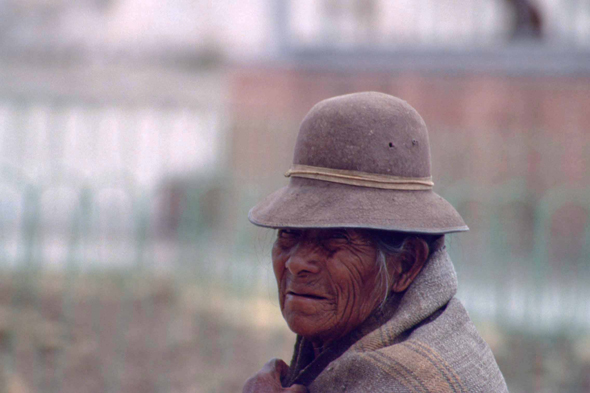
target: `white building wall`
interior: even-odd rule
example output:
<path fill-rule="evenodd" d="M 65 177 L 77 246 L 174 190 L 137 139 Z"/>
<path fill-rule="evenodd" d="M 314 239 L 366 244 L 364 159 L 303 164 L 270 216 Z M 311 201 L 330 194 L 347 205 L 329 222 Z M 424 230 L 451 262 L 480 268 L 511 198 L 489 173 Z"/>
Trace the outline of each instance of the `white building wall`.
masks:
<path fill-rule="evenodd" d="M 0 19 L 7 21 L 20 18 L 18 22 L 12 24 L 6 37 L 15 42 L 32 46 L 47 45 L 68 46 L 89 51 L 142 52 L 162 48 L 199 48 L 203 46 L 217 45 L 222 52 L 233 57 L 254 57 L 275 52 L 278 47 L 278 37 L 276 10 L 280 2 L 276 0 L 176 0 L 172 1 L 152 0 L 112 0 L 101 7 L 91 0 L 62 0 L 58 1 L 28 0 L 25 8 L 18 0 L 7 0 L 0 4 Z M 404 45 L 449 46 L 475 45 L 504 42 L 509 34 L 512 23 L 512 11 L 506 0 L 289 0 L 283 0 L 289 14 L 286 29 L 296 45 L 311 46 L 326 44 L 342 47 L 353 46 L 362 43 L 380 46 Z M 544 39 L 557 42 L 566 41 L 584 45 L 590 44 L 590 2 L 562 0 L 530 0 L 541 13 Z"/>

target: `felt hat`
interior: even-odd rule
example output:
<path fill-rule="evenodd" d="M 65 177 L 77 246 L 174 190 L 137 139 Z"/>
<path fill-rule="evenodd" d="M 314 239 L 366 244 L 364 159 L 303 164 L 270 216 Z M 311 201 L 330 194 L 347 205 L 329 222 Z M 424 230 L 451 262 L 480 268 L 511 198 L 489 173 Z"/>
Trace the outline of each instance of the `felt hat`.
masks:
<path fill-rule="evenodd" d="M 414 108 L 401 99 L 383 93 L 365 92 L 339 96 L 321 101 L 312 108 L 301 124 L 295 148 L 292 166 L 285 175 L 290 178 L 289 184 L 268 196 L 249 211 L 248 219 L 255 225 L 274 228 L 367 228 L 416 233 L 439 234 L 469 230 L 459 214 L 448 202 L 433 191 L 428 134 L 424 121 Z"/>

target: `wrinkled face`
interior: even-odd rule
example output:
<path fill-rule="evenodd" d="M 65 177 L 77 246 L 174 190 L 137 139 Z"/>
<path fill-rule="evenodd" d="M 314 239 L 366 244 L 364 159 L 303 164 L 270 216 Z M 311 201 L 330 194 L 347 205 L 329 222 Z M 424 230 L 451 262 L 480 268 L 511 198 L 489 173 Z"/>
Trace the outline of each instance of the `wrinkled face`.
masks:
<path fill-rule="evenodd" d="M 283 315 L 291 330 L 316 343 L 325 343 L 340 338 L 363 322 L 378 305 L 382 299 L 383 292 L 379 284 L 379 271 L 377 261 L 378 252 L 374 244 L 363 230 L 347 229 L 280 229 L 272 253 L 273 266 L 278 285 L 280 305 Z"/>

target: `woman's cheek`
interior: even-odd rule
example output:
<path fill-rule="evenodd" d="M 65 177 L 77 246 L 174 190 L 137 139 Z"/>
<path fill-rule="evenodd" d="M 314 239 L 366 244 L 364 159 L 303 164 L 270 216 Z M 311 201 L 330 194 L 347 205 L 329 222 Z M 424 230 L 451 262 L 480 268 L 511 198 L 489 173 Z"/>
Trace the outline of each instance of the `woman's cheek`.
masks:
<path fill-rule="evenodd" d="M 278 281 L 279 279 L 284 273 L 287 258 L 284 251 L 279 248 L 276 245 L 273 249 L 271 256 L 273 267 L 274 274 Z"/>

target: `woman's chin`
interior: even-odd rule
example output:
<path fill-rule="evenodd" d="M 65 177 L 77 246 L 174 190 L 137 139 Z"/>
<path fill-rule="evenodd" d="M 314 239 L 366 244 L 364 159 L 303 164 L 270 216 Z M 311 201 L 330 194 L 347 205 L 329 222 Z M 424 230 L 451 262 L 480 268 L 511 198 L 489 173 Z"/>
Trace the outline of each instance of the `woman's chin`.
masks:
<path fill-rule="evenodd" d="M 326 324 L 317 320 L 317 317 L 294 313 L 284 317 L 291 331 L 301 336 L 313 341 L 326 335 L 331 329 L 326 327 Z"/>

